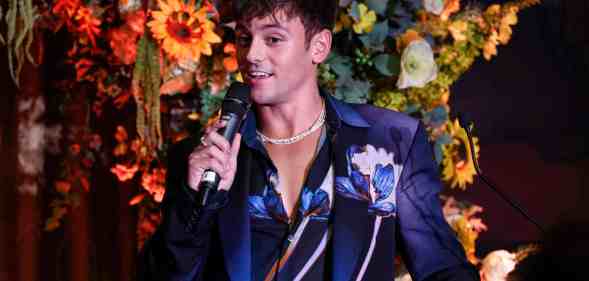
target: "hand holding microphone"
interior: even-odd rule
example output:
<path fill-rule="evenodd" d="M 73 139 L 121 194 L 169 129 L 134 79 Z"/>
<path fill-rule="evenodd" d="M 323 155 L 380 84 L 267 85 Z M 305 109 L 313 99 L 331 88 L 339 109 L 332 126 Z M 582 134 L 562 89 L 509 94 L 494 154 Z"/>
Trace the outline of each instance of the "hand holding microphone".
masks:
<path fill-rule="evenodd" d="M 188 161 L 188 185 L 195 190 L 201 192 L 201 199 L 202 206 L 206 204 L 212 194 L 218 189 L 227 191 L 231 187 L 235 174 L 237 166 L 237 156 L 239 149 L 241 137 L 237 132 L 245 115 L 249 109 L 250 104 L 249 95 L 249 87 L 245 84 L 236 82 L 231 85 L 223 101 L 221 118 L 216 124 L 207 129 L 201 140 L 201 144 L 190 154 Z"/>

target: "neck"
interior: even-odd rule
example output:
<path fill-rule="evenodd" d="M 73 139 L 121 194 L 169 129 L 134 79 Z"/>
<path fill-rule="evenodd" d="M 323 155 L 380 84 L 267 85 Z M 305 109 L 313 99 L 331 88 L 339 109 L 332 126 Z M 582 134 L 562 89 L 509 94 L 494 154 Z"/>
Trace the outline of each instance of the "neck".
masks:
<path fill-rule="evenodd" d="M 304 131 L 310 128 L 320 115 L 324 105 L 318 88 L 315 88 L 315 91 L 310 91 L 303 94 L 292 94 L 293 98 L 286 102 L 273 105 L 260 105 L 256 106 L 256 110 L 258 122 L 258 130 L 268 137 L 275 138 L 288 138 Z"/>

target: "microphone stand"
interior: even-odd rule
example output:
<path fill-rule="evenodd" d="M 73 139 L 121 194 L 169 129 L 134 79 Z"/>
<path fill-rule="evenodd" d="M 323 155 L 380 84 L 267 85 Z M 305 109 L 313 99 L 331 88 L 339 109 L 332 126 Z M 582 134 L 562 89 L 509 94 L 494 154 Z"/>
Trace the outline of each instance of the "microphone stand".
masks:
<path fill-rule="evenodd" d="M 460 125 L 466 132 L 469 143 L 471 155 L 475 169 L 477 174 L 483 182 L 497 194 L 506 202 L 513 208 L 515 209 L 537 228 L 543 235 L 546 235 L 546 232 L 542 226 L 526 213 L 526 211 L 512 200 L 510 199 L 484 176 L 481 171 L 479 167 L 474 148 L 474 144 L 472 138 L 472 132 L 471 126 L 474 122 L 464 120 L 464 117 L 459 114 L 458 118 Z"/>

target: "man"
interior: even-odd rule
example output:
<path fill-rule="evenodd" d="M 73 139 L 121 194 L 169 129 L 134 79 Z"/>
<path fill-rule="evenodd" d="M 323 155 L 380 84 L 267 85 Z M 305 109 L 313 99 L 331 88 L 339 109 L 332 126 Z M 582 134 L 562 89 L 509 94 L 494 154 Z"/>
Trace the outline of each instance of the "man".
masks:
<path fill-rule="evenodd" d="M 167 190 L 163 205 L 163 223 L 144 249 L 139 277 L 148 280 L 393 280 L 395 254 L 400 252 L 414 280 L 477 280 L 477 275 L 467 263 L 462 249 L 444 220 L 437 195 L 441 185 L 424 128 L 419 122 L 402 114 L 366 105 L 351 105 L 335 100 L 318 87 L 317 66 L 326 59 L 330 51 L 337 0 L 249 0 L 241 10 L 236 29 L 240 69 L 251 89 L 253 110 L 249 112 L 239 135 L 230 144 L 215 131 L 225 125 L 220 123 L 207 130 L 199 144 L 193 140 L 171 152 Z M 219 189 L 210 205 L 200 208 L 198 202 L 200 178 L 207 168 L 216 171 L 221 177 Z"/>

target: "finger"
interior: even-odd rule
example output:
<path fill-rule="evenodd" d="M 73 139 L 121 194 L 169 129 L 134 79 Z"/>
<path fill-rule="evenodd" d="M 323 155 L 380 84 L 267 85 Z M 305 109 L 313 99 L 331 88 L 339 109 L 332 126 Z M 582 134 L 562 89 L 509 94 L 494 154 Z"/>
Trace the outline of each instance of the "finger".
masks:
<path fill-rule="evenodd" d="M 199 184 L 203 174 L 204 170 L 201 171 L 200 169 L 191 169 L 190 171 L 189 169 L 187 183 L 190 188 L 196 191 L 200 190 L 199 189 Z"/>
<path fill-rule="evenodd" d="M 206 137 L 207 144 L 212 144 L 218 147 L 224 152 L 230 152 L 230 145 L 228 141 L 223 136 L 216 132 L 212 132 Z"/>
<path fill-rule="evenodd" d="M 239 133 L 234 137 L 233 141 L 230 152 L 229 151 L 228 167 L 229 173 L 234 173 L 236 169 L 237 163 L 237 159 L 239 151 L 241 140 L 241 136 Z"/>
<path fill-rule="evenodd" d="M 227 153 L 222 151 L 216 146 L 211 146 L 206 148 L 203 152 L 206 156 L 206 157 L 215 159 L 219 162 L 224 166 L 227 166 L 229 160 L 231 156 L 230 153 Z"/>
<path fill-rule="evenodd" d="M 221 180 L 219 185 L 219 189 L 224 190 L 229 190 L 231 186 L 235 176 L 237 164 L 237 158 L 241 141 L 241 134 L 237 133 L 235 137 L 232 144 L 231 149 L 231 156 L 229 162 L 229 166 L 225 174 L 222 175 Z"/>
<path fill-rule="evenodd" d="M 226 169 L 223 163 L 222 163 L 216 159 L 212 158 L 210 158 L 203 162 L 204 171 L 205 170 L 211 170 L 215 172 L 220 176 L 220 175 L 224 174 Z"/>

